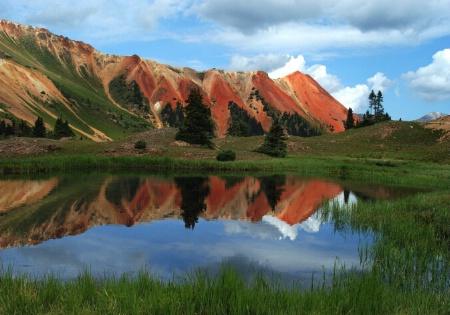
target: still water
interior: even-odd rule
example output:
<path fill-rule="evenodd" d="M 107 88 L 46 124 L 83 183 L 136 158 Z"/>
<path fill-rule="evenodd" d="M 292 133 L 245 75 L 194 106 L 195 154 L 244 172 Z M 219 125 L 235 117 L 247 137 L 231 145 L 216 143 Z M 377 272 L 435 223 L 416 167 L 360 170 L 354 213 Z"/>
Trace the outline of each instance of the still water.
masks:
<path fill-rule="evenodd" d="M 13 273 L 40 276 L 50 272 L 64 278 L 71 278 L 86 270 L 97 276 L 131 274 L 145 270 L 166 281 L 200 267 L 215 273 L 223 263 L 230 263 L 244 275 L 255 270 L 262 270 L 285 281 L 307 283 L 314 271 L 320 276 L 323 269 L 332 270 L 336 261 L 347 266 L 359 265 L 358 246 L 370 243 L 370 236 L 350 232 L 344 235 L 335 232 L 333 223 L 321 218 L 320 208 L 325 200 L 347 203 L 357 202 L 361 198 L 390 198 L 411 192 L 398 188 L 357 185 L 353 187 L 317 179 L 309 179 L 288 175 L 227 177 L 211 176 L 117 176 L 97 174 L 48 178 L 41 180 L 14 180 L 0 181 L 0 261 L 4 269 L 9 268 Z"/>

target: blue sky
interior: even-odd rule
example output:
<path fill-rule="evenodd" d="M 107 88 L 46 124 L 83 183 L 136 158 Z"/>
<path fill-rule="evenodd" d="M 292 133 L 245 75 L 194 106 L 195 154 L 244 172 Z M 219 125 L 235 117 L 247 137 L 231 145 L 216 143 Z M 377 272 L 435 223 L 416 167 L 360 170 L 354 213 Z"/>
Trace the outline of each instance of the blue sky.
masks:
<path fill-rule="evenodd" d="M 53 33 L 89 43 L 100 52 L 119 55 L 137 55 L 166 64 L 203 70 L 217 68 L 232 71 L 247 71 L 262 70 L 268 72 L 271 77 L 276 78 L 297 70 L 309 74 L 343 104 L 359 114 L 368 108 L 368 96 L 371 90 L 383 92 L 385 110 L 395 119 L 414 120 L 430 112 L 450 113 L 450 0 L 382 0 L 374 1 L 352 0 L 213 0 L 82 0 L 72 1 L 50 0 L 0 0 L 0 18 L 27 25 L 44 27 Z"/>

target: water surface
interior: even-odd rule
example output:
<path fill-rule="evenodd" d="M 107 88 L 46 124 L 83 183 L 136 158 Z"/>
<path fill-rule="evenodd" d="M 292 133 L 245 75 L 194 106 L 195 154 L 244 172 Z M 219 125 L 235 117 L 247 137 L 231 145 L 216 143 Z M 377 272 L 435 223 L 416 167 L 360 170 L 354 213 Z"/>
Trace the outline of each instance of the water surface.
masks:
<path fill-rule="evenodd" d="M 170 279 L 195 268 L 206 268 L 212 272 L 217 271 L 223 263 L 230 263 L 244 274 L 255 269 L 261 269 L 286 281 L 308 283 L 313 271 L 321 275 L 323 268 L 331 271 L 337 261 L 348 266 L 359 264 L 358 246 L 370 242 L 370 237 L 354 233 L 343 235 L 334 232 L 333 222 L 324 222 L 319 212 L 324 200 L 352 203 L 361 198 L 392 198 L 411 191 L 396 187 L 348 186 L 318 179 L 305 179 L 297 176 L 283 175 L 230 177 L 208 176 L 176 176 L 172 177 L 152 176 L 81 175 L 68 177 L 57 177 L 44 180 L 13 180 L 0 182 L 0 259 L 3 265 L 12 268 L 14 273 L 39 276 L 51 272 L 65 278 L 74 277 L 85 269 L 98 276 L 124 273 L 133 274 L 144 269 L 163 279 Z"/>

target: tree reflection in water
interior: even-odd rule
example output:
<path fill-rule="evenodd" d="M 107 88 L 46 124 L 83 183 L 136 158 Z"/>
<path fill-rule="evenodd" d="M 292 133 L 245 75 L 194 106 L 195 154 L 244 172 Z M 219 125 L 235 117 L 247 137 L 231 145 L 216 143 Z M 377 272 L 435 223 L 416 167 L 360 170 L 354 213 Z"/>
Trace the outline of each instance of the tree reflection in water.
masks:
<path fill-rule="evenodd" d="M 261 185 L 261 190 L 266 196 L 268 203 L 270 206 L 272 211 L 274 212 L 276 206 L 281 199 L 281 196 L 284 191 L 283 186 L 285 185 L 286 179 L 285 175 L 274 175 L 270 176 L 264 176 L 259 178 Z"/>
<path fill-rule="evenodd" d="M 180 191 L 182 199 L 180 208 L 183 211 L 181 215 L 187 229 L 194 229 L 195 225 L 198 221 L 199 215 L 206 210 L 205 198 L 209 195 L 210 191 L 208 184 L 208 177 L 176 177 L 175 182 L 177 186 Z"/>

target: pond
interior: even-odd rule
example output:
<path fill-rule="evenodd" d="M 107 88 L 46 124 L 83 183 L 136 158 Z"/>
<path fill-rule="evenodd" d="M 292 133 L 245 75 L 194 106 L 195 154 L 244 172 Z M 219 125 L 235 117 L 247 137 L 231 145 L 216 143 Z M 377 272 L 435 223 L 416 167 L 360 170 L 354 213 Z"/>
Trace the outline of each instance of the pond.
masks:
<path fill-rule="evenodd" d="M 323 270 L 332 271 L 336 262 L 350 266 L 359 264 L 358 247 L 371 242 L 371 236 L 356 233 L 336 234 L 333 223 L 322 219 L 320 208 L 326 200 L 352 204 L 360 199 L 394 198 L 415 192 L 404 188 L 361 185 L 344 185 L 320 179 L 308 179 L 292 175 L 242 176 L 185 176 L 84 174 L 76 176 L 66 176 L 37 180 L 0 180 L 0 261 L 4 270 L 8 269 L 15 274 L 25 274 L 39 277 L 49 272 L 66 279 L 75 277 L 83 271 L 100 276 L 132 274 L 145 270 L 159 278 L 169 280 L 197 268 L 203 268 L 214 274 L 225 263 L 231 264 L 243 275 L 252 274 L 254 270 L 261 270 L 286 282 L 309 283 L 314 272 L 320 277 Z"/>

